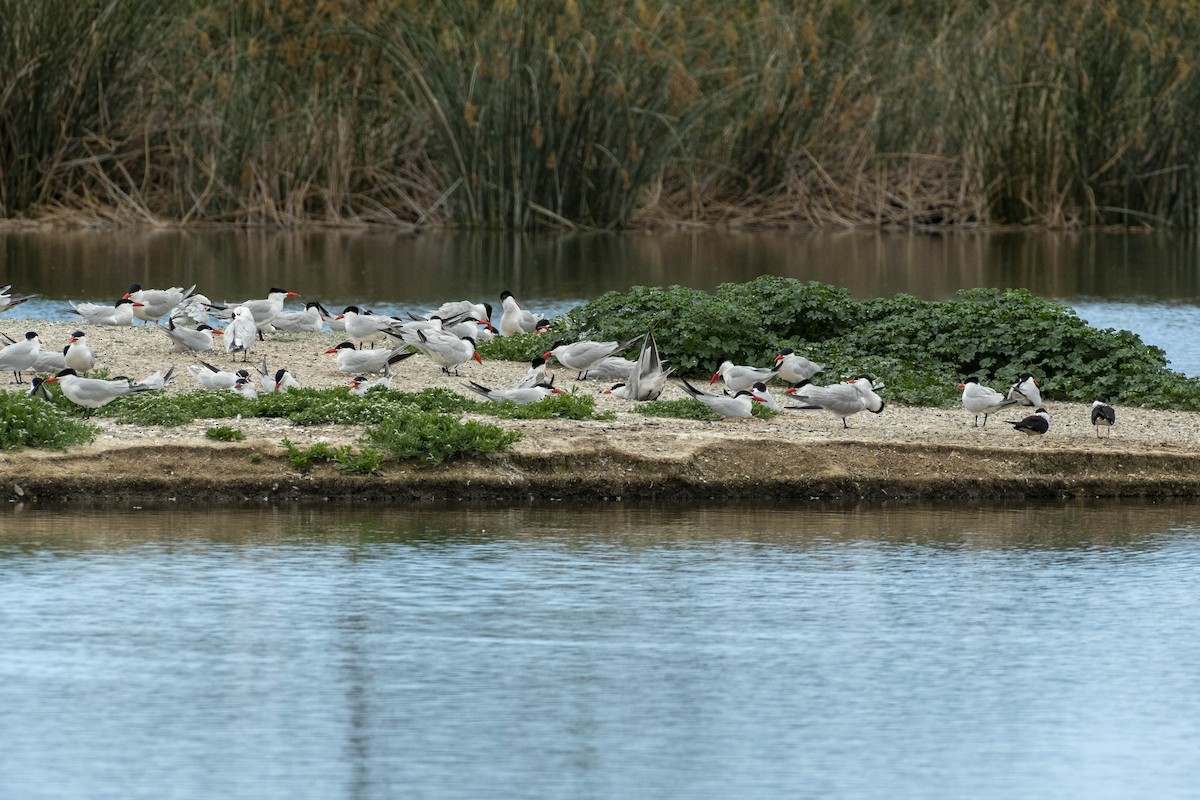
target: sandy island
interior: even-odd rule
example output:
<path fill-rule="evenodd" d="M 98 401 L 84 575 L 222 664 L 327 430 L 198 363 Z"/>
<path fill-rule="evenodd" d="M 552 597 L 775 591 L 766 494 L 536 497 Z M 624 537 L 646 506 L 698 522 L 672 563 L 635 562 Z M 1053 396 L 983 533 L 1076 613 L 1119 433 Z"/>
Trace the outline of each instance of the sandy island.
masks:
<path fill-rule="evenodd" d="M 666 502 L 883 498 L 895 500 L 1048 497 L 1156 497 L 1200 495 L 1200 414 L 1117 406 L 1118 424 L 1109 439 L 1094 436 L 1087 405 L 1050 402 L 1051 430 L 1045 437 L 1026 437 L 1002 421 L 1019 419 L 1024 412 L 996 414 L 985 428 L 972 428 L 972 416 L 959 409 L 912 408 L 890 403 L 881 415 L 857 414 L 844 431 L 839 420 L 821 411 L 787 412 L 774 418 L 701 422 L 649 417 L 632 412 L 633 404 L 601 393 L 605 385 L 574 381 L 573 371 L 558 367 L 556 386 L 597 395 L 597 411 L 615 411 L 617 419 L 601 421 L 479 419 L 525 434 L 513 448 L 494 456 L 433 466 L 390 461 L 377 476 L 347 476 L 326 465 L 301 474 L 292 467 L 279 441 L 356 443 L 362 428 L 336 425 L 300 427 L 282 419 L 197 420 L 179 427 L 146 428 L 93 419 L 101 431 L 93 443 L 63 451 L 25 449 L 0 453 L 0 486 L 10 502 L 103 506 L 206 504 L 239 505 L 279 502 L 458 503 L 594 502 L 651 499 Z M 84 327 L 103 368 L 135 377 L 175 364 L 178 376 L 169 391 L 186 392 L 199 388 L 185 369 L 197 356 L 174 352 L 162 332 L 140 325 L 134 328 Z M 307 387 L 345 386 L 349 380 L 322 351 L 345 338 L 338 333 L 276 335 L 251 356 L 256 362 L 265 353 L 271 370 L 286 366 Z M 528 365 L 489 361 L 464 365 L 461 377 L 446 376 L 420 355 L 403 362 L 393 382 L 411 391 L 438 385 L 462 391 L 468 378 L 493 387 L 510 385 Z M 0 319 L 0 329 L 14 337 L 35 329 L 47 347 L 61 347 L 74 327 L 71 323 Z M 240 428 L 248 438 L 238 443 L 219 443 L 203 435 L 214 423 Z M 204 359 L 224 367 L 231 359 L 222 351 Z M 663 399 L 685 397 L 679 388 L 670 388 Z M 19 390 L 8 375 L 5 389 Z"/>

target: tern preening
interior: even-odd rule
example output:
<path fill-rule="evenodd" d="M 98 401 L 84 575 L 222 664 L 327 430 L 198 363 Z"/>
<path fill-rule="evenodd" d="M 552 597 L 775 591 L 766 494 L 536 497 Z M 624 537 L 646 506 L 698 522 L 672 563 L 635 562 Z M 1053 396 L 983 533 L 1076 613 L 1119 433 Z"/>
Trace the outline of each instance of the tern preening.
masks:
<path fill-rule="evenodd" d="M 722 378 L 730 391 L 736 392 L 750 389 L 755 383 L 769 381 L 776 373 L 776 369 L 737 365 L 730 360 L 726 360 L 720 364 L 710 381 L 710 385 L 715 383 Z"/>
<path fill-rule="evenodd" d="M 245 306 L 238 306 L 234 310 L 232 319 L 223 332 L 224 345 L 227 352 L 236 358 L 236 353 L 241 352 L 243 356 L 243 362 L 248 361 L 249 350 L 254 346 L 257 334 L 256 322 L 251 312 Z"/>
<path fill-rule="evenodd" d="M 170 313 L 191 297 L 195 290 L 195 285 L 186 290 L 181 287 L 174 287 L 162 290 L 156 289 L 145 289 L 138 283 L 133 283 L 122 298 L 134 301 L 134 315 L 139 319 L 149 322 L 157 323 L 162 317 Z"/>
<path fill-rule="evenodd" d="M 691 385 L 686 379 L 681 379 L 682 387 L 686 393 L 716 413 L 728 418 L 747 418 L 752 416 L 752 403 L 757 402 L 763 402 L 747 391 L 742 390 L 731 396 L 726 394 L 715 395 L 704 392 Z"/>
<path fill-rule="evenodd" d="M 533 333 L 537 327 L 539 320 L 538 316 L 522 308 L 511 292 L 506 290 L 500 296 L 503 309 L 499 327 L 499 335 L 506 336 L 521 333 Z"/>
<path fill-rule="evenodd" d="M 974 426 L 979 427 L 979 414 L 984 416 L 983 427 L 986 427 L 988 416 L 995 413 L 1000 409 L 1017 403 L 1017 399 L 1007 398 L 996 390 L 981 385 L 977 377 L 971 376 L 962 383 L 958 384 L 958 388 L 963 389 L 961 400 L 963 407 L 966 411 L 975 415 Z"/>
<path fill-rule="evenodd" d="M 877 414 L 883 411 L 885 404 L 875 391 L 884 388 L 882 384 L 874 382 L 869 376 L 860 376 L 844 383 L 821 387 L 802 382 L 800 386 L 788 390 L 802 405 L 784 407 L 791 410 L 802 409 L 822 409 L 842 419 L 844 429 L 850 428 L 846 418 L 864 410 Z"/>
<path fill-rule="evenodd" d="M 1107 428 L 1107 436 L 1111 437 L 1111 430 L 1116 421 L 1115 411 L 1109 403 L 1108 396 L 1098 395 L 1092 405 L 1090 418 L 1098 439 L 1101 427 Z"/>
<path fill-rule="evenodd" d="M 159 328 L 171 340 L 173 345 L 172 350 L 179 352 L 205 352 L 213 349 L 213 335 L 223 335 L 223 331 L 215 330 L 206 323 L 199 324 L 194 329 L 175 326 L 175 317 L 168 319 L 168 326 Z"/>
<path fill-rule="evenodd" d="M 1007 396 L 1019 404 L 1036 408 L 1042 406 L 1042 400 L 1038 383 L 1031 373 L 1025 372 L 1020 375 L 1017 382 L 1011 386 Z"/>
<path fill-rule="evenodd" d="M 798 354 L 791 348 L 783 348 L 775 359 L 777 377 L 794 387 L 803 381 L 809 380 L 816 374 L 824 370 L 824 365 L 816 363 Z"/>
<path fill-rule="evenodd" d="M 1008 424 L 1013 425 L 1015 430 L 1019 431 L 1028 435 L 1043 435 L 1048 431 L 1050 422 L 1048 413 L 1044 408 L 1038 407 L 1034 414 L 1028 416 L 1019 421 L 1006 421 Z"/>

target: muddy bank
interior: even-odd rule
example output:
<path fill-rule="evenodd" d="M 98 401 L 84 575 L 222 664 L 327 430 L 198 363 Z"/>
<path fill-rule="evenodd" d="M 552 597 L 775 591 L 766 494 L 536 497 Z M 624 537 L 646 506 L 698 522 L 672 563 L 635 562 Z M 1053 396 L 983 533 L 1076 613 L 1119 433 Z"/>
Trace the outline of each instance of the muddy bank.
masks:
<path fill-rule="evenodd" d="M 519 504 L 553 502 L 585 503 L 628 500 L 654 500 L 662 502 L 784 500 L 798 502 L 865 499 L 921 500 L 1004 499 L 1068 497 L 1200 497 L 1200 455 L 1180 452 L 1134 452 L 1114 446 L 1103 450 L 995 447 L 943 444 L 814 441 L 788 444 L 755 436 L 656 436 L 639 440 L 623 430 L 619 442 L 601 432 L 582 433 L 569 449 L 544 448 L 530 435 L 515 450 L 487 458 L 432 466 L 391 462 L 376 476 L 345 475 L 326 464 L 300 473 L 276 443 L 131 445 L 106 448 L 91 447 L 65 453 L 7 454 L 0 458 L 4 494 L 10 502 L 81 506 L 229 505 L 354 503 L 373 504 L 454 503 Z M 640 442 L 646 447 L 640 454 L 631 451 Z"/>

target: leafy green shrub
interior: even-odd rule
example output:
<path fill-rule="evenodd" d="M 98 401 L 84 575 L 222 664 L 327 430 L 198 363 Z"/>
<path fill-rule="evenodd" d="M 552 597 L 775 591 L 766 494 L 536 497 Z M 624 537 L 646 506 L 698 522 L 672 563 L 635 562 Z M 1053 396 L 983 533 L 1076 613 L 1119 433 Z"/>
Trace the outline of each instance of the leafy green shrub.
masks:
<path fill-rule="evenodd" d="M 549 334 L 539 334 L 530 333 L 496 337 L 477 343 L 477 350 L 483 360 L 495 360 L 527 362 L 543 354 L 552 344 L 554 339 L 548 338 Z M 496 322 L 500 319 L 497 315 Z"/>
<path fill-rule="evenodd" d="M 25 447 L 36 447 L 64 449 L 72 445 L 90 442 L 95 438 L 96 430 L 93 426 L 76 421 L 57 407 L 40 399 L 27 397 L 22 393 L 0 392 L 0 449 L 10 450 Z"/>
<path fill-rule="evenodd" d="M 1092 328 L 1065 305 L 1032 296 L 1027 290 L 966 289 L 953 301 L 926 301 L 905 295 L 856 302 L 844 291 L 820 284 L 766 276 L 742 285 L 725 284 L 712 294 L 690 289 L 636 287 L 625 293 L 611 292 L 569 313 L 573 326 L 593 339 L 620 339 L 653 325 L 662 358 L 683 375 L 708 375 L 724 357 L 743 364 L 769 366 L 780 348 L 790 346 L 825 364 L 825 381 L 858 374 L 872 374 L 887 383 L 886 397 L 914 405 L 949 405 L 959 397 L 958 382 L 972 374 L 989 383 L 1010 384 L 1025 370 L 1035 374 L 1047 399 L 1087 401 L 1100 393 L 1127 403 L 1200 410 L 1200 380 L 1170 371 L 1162 349 L 1146 345 L 1132 332 Z"/>
<path fill-rule="evenodd" d="M 337 470 L 351 474 L 373 475 L 378 473 L 382 463 L 383 455 L 378 451 L 370 447 L 364 448 L 355 453 L 350 445 L 334 447 L 325 442 L 319 442 L 306 448 L 301 448 L 285 437 L 280 444 L 287 449 L 289 460 L 298 471 L 307 471 L 316 463 L 332 463 Z"/>
<path fill-rule="evenodd" d="M 572 391 L 550 395 L 541 401 L 524 405 L 518 405 L 511 401 L 481 403 L 480 411 L 499 417 L 514 419 L 549 419 L 554 418 L 578 420 L 594 418 L 595 400 L 593 396 Z"/>
<path fill-rule="evenodd" d="M 244 441 L 246 437 L 242 430 L 227 426 L 215 426 L 207 429 L 205 433 L 207 437 L 215 440 L 227 442 Z"/>
<path fill-rule="evenodd" d="M 446 460 L 474 455 L 485 455 L 506 448 L 520 438 L 520 432 L 503 430 L 497 426 L 470 421 L 463 422 L 449 416 L 427 412 L 411 411 L 366 430 L 363 436 L 368 442 L 400 458 L 418 458 L 433 464 L 439 464 Z"/>

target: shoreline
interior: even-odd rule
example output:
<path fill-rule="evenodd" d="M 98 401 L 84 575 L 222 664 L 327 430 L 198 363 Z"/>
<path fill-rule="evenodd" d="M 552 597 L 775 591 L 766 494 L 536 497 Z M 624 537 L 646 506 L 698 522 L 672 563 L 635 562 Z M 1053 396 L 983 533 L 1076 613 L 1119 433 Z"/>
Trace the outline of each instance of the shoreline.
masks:
<path fill-rule="evenodd" d="M 27 449 L 0 452 L 0 491 L 10 502 L 75 506 L 239 505 L 284 502 L 527 504 L 531 502 L 600 503 L 620 499 L 670 502 L 839 499 L 950 500 L 1067 497 L 1200 497 L 1200 413 L 1117 406 L 1118 422 L 1110 438 L 1095 438 L 1087 404 L 1048 402 L 1052 429 L 1043 437 L 1026 437 L 1003 422 L 1022 418 L 1030 408 L 994 415 L 986 428 L 972 428 L 972 417 L 960 408 L 918 408 L 889 403 L 883 414 L 855 414 L 847 431 L 828 413 L 786 411 L 772 418 L 704 422 L 643 416 L 627 401 L 600 393 L 606 384 L 574 381 L 572 371 L 559 368 L 558 387 L 595 395 L 597 412 L 613 412 L 613 420 L 511 420 L 479 415 L 470 418 L 521 431 L 524 437 L 509 449 L 488 457 L 432 466 L 388 460 L 378 476 L 347 476 L 324 464 L 302 474 L 291 465 L 280 442 L 286 437 L 302 448 L 323 440 L 333 445 L 354 444 L 363 430 L 354 426 L 298 426 L 282 419 L 195 420 L 177 427 L 136 427 L 99 417 L 90 421 L 101 430 L 93 443 L 61 451 Z M 177 377 L 168 392 L 189 392 L 199 388 L 184 367 L 197 357 L 170 351 L 170 340 L 155 328 L 140 326 L 127 328 L 86 327 L 99 363 L 113 374 L 140 375 L 175 364 Z M 322 351 L 344 338 L 341 333 L 279 335 L 260 345 L 251 362 L 266 354 L 271 368 L 286 366 L 308 387 L 346 386 L 349 380 Z M 528 369 L 525 363 L 485 361 L 464 366 L 460 377 L 445 376 L 424 357 L 407 358 L 394 380 L 408 391 L 439 385 L 472 396 L 464 385 L 469 379 L 491 386 L 507 386 Z M 13 320 L 6 327 L 35 324 L 46 347 L 60 346 L 75 324 Z M 211 425 L 228 425 L 244 431 L 245 442 L 222 443 L 204 436 Z M 206 360 L 227 366 L 228 355 L 213 352 Z M 673 381 L 663 399 L 685 397 Z"/>

